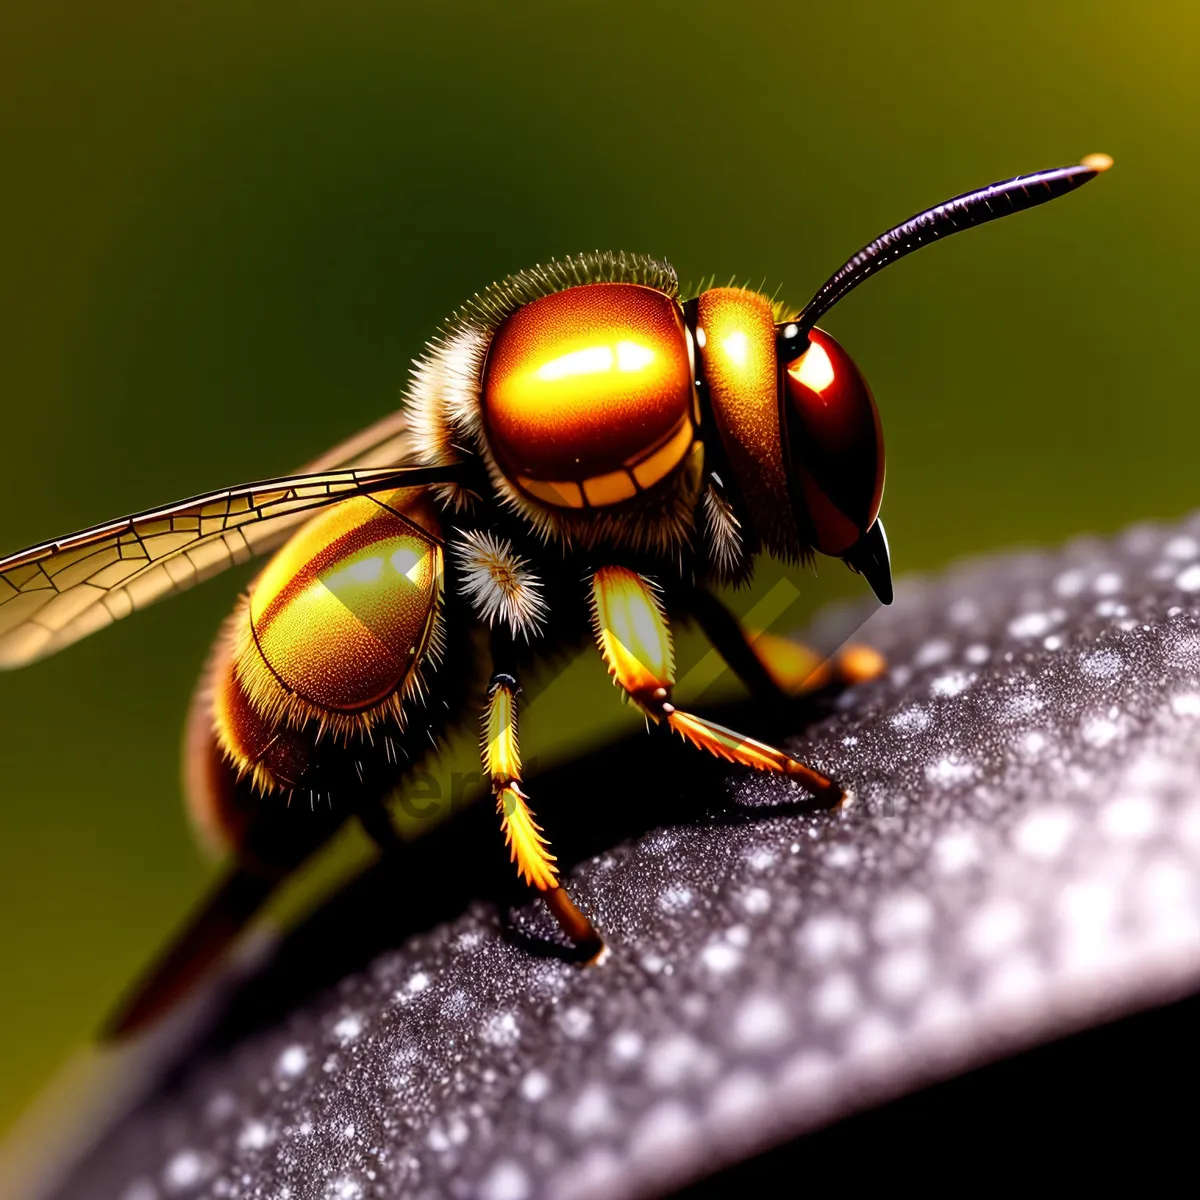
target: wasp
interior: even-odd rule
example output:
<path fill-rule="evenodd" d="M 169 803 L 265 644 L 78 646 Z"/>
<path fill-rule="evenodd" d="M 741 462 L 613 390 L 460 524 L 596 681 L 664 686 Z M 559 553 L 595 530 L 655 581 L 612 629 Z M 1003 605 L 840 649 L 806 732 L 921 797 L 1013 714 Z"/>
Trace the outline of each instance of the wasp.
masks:
<path fill-rule="evenodd" d="M 602 954 L 602 936 L 572 898 L 524 790 L 517 732 L 520 678 L 537 656 L 591 631 L 613 681 L 643 713 L 701 751 L 753 769 L 789 775 L 823 807 L 843 803 L 844 786 L 784 751 L 675 706 L 671 618 L 691 617 L 753 693 L 779 696 L 779 676 L 711 589 L 748 580 L 760 553 L 797 563 L 818 553 L 840 559 L 887 604 L 893 599 L 889 550 L 879 513 L 884 481 L 884 441 L 874 396 L 851 357 L 816 321 L 869 276 L 926 244 L 1064 195 L 1108 169 L 1111 158 L 1093 154 L 1078 164 L 1018 177 L 957 196 L 888 230 L 854 255 L 796 312 L 749 288 L 710 287 L 686 299 L 669 264 L 639 255 L 595 253 L 550 262 L 493 284 L 452 315 L 416 361 L 402 408 L 295 475 L 219 490 L 62 537 L 0 560 L 0 666 L 25 665 L 254 555 L 276 551 L 219 631 L 186 723 L 185 790 L 195 825 L 235 859 L 223 885 L 112 1023 L 111 1033 L 131 1032 L 169 1005 L 217 955 L 285 877 L 353 814 L 382 846 L 396 839 L 383 803 L 405 772 L 470 707 L 478 644 L 489 654 L 480 754 L 511 860 L 585 959 Z M 290 806 L 296 794 L 329 802 Z"/>

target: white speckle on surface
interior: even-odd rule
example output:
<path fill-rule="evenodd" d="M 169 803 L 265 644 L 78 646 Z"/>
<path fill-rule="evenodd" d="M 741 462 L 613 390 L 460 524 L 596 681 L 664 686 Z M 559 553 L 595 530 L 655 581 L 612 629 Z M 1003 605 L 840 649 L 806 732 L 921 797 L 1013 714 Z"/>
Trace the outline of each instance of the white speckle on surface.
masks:
<path fill-rule="evenodd" d="M 878 904 L 872 930 L 875 937 L 884 944 L 894 944 L 925 936 L 933 925 L 934 915 L 933 906 L 925 895 L 917 891 L 907 891 L 886 897 Z"/>
<path fill-rule="evenodd" d="M 873 1060 L 881 1065 L 883 1060 L 894 1057 L 899 1048 L 897 1031 L 892 1022 L 888 1020 L 879 1012 L 870 1012 L 850 1030 L 847 1040 L 847 1049 L 852 1058 Z"/>
<path fill-rule="evenodd" d="M 1025 638 L 1040 637 L 1047 633 L 1052 627 L 1053 623 L 1051 617 L 1046 613 L 1038 611 L 1023 614 L 1011 620 L 1008 626 L 1009 633 L 1014 637 Z"/>
<path fill-rule="evenodd" d="M 362 1033 L 362 1019 L 356 1014 L 348 1014 L 338 1021 L 333 1030 L 335 1036 L 343 1043 L 350 1043 L 357 1039 Z"/>
<path fill-rule="evenodd" d="M 522 1164 L 510 1159 L 505 1159 L 495 1164 L 481 1182 L 479 1192 L 480 1200 L 526 1200 L 531 1191 L 529 1178 Z"/>
<path fill-rule="evenodd" d="M 1170 700 L 1170 705 L 1173 712 L 1179 716 L 1195 717 L 1200 715 L 1200 693 L 1192 692 L 1175 693 Z"/>
<path fill-rule="evenodd" d="M 1063 641 L 1059 635 L 1049 635 L 1043 641 L 1044 648 L 1050 651 L 1055 651 L 1061 648 Z"/>
<path fill-rule="evenodd" d="M 1007 722 L 1018 722 L 1032 716 L 1044 707 L 1044 702 L 1032 691 L 1027 690 L 1008 698 L 1002 705 L 1000 711 L 1001 717 Z"/>
<path fill-rule="evenodd" d="M 748 852 L 746 856 L 747 865 L 755 872 L 761 872 L 769 870 L 777 861 L 777 856 L 774 850 L 766 847 L 753 847 Z"/>
<path fill-rule="evenodd" d="M 944 874 L 956 874 L 978 863 L 981 857 L 981 852 L 976 835 L 970 829 L 952 829 L 941 835 L 934 844 L 933 850 L 936 867 Z"/>
<path fill-rule="evenodd" d="M 471 1005 L 471 1001 L 467 992 L 461 988 L 456 988 L 445 997 L 441 1006 L 441 1013 L 448 1018 L 466 1015 Z"/>
<path fill-rule="evenodd" d="M 546 1195 L 569 1197 L 584 1197 L 596 1200 L 621 1194 L 623 1180 L 627 1179 L 627 1165 L 623 1156 L 618 1156 L 611 1148 L 601 1145 L 592 1147 L 576 1157 L 569 1159 L 559 1171 L 551 1177 L 551 1183 Z"/>
<path fill-rule="evenodd" d="M 422 971 L 416 971 L 408 980 L 406 985 L 407 991 L 411 994 L 416 994 L 422 992 L 429 986 L 430 980 L 426 972 Z"/>
<path fill-rule="evenodd" d="M 343 1127 L 342 1134 L 343 1139 L 353 1141 L 357 1132 L 356 1127 L 353 1123 L 349 1123 Z"/>
<path fill-rule="evenodd" d="M 1200 544 L 1194 538 L 1184 535 L 1179 535 L 1169 539 L 1164 546 L 1164 553 L 1169 557 L 1179 560 L 1187 560 L 1195 558 L 1200 554 Z"/>
<path fill-rule="evenodd" d="M 193 1189 L 203 1182 L 212 1172 L 212 1164 L 202 1155 L 191 1149 L 178 1151 L 167 1163 L 163 1173 L 163 1181 L 168 1190 L 177 1192 Z"/>
<path fill-rule="evenodd" d="M 875 981 L 881 992 L 892 1000 L 904 1002 L 918 995 L 932 976 L 928 955 L 922 949 L 910 948 L 891 952 L 881 959 L 875 970 Z"/>
<path fill-rule="evenodd" d="M 1091 972 L 1108 957 L 1116 937 L 1116 894 L 1110 882 L 1098 879 L 1087 879 L 1066 885 L 1056 899 L 1055 909 L 1060 931 L 1058 955 L 1062 966 Z"/>
<path fill-rule="evenodd" d="M 960 761 L 957 756 L 953 755 L 940 759 L 926 768 L 925 774 L 930 783 L 946 786 L 967 782 L 976 775 L 975 765 L 966 761 Z"/>
<path fill-rule="evenodd" d="M 737 969 L 742 959 L 742 954 L 740 950 L 724 941 L 716 941 L 707 945 L 701 953 L 701 960 L 706 968 L 715 974 L 727 974 Z"/>
<path fill-rule="evenodd" d="M 327 1195 L 333 1200 L 361 1200 L 363 1193 L 362 1185 L 355 1178 L 344 1176 L 331 1181 L 327 1189 Z"/>
<path fill-rule="evenodd" d="M 1195 901 L 1195 878 L 1189 864 L 1172 857 L 1158 856 L 1149 866 L 1138 883 L 1137 897 L 1148 933 L 1158 942 L 1180 946 L 1200 944 L 1200 920 Z"/>
<path fill-rule="evenodd" d="M 1078 820 L 1070 810 L 1063 808 L 1047 808 L 1030 813 L 1021 820 L 1013 831 L 1013 840 L 1016 847 L 1021 853 L 1040 861 L 1051 861 L 1060 855 L 1078 826 Z"/>
<path fill-rule="evenodd" d="M 915 656 L 915 666 L 922 667 L 933 665 L 943 661 L 950 656 L 952 647 L 947 640 L 939 638 L 930 640 L 920 647 Z"/>
<path fill-rule="evenodd" d="M 1176 629 L 1168 632 L 1164 640 L 1164 660 L 1171 665 L 1185 668 L 1193 672 L 1200 672 L 1200 635 L 1193 631 Z"/>
<path fill-rule="evenodd" d="M 913 705 L 898 712 L 892 716 L 889 723 L 895 729 L 903 734 L 910 736 L 917 734 L 923 731 L 929 726 L 931 719 L 927 710 L 921 706 Z"/>
<path fill-rule="evenodd" d="M 499 1047 L 507 1047 L 515 1045 L 520 1040 L 520 1029 L 515 1014 L 511 1012 L 498 1012 L 485 1019 L 480 1028 L 480 1036 L 491 1045 Z"/>
<path fill-rule="evenodd" d="M 1193 564 L 1180 572 L 1175 581 L 1177 587 L 1181 590 L 1187 592 L 1194 592 L 1200 590 L 1200 564 Z"/>
<path fill-rule="evenodd" d="M 968 1027 L 971 1019 L 971 1009 L 958 990 L 944 984 L 935 984 L 925 992 L 916 1006 L 913 1019 L 915 1028 L 939 1041 L 953 1038 L 956 1032 Z"/>
<path fill-rule="evenodd" d="M 1082 569 L 1074 568 L 1066 571 L 1059 575 L 1054 582 L 1054 590 L 1060 597 L 1069 598 L 1077 596 L 1083 591 L 1086 580 L 1086 574 Z"/>
<path fill-rule="evenodd" d="M 991 656 L 991 651 L 989 647 L 979 643 L 967 647 L 964 653 L 964 657 L 967 662 L 973 665 L 980 665 L 987 662 Z"/>
<path fill-rule="evenodd" d="M 309 1061 L 308 1053 L 305 1047 L 299 1044 L 293 1044 L 284 1050 L 278 1058 L 276 1066 L 279 1074 L 286 1077 L 292 1078 L 300 1076 L 305 1070 Z"/>
<path fill-rule="evenodd" d="M 1095 679 L 1110 679 L 1119 676 L 1124 669 L 1124 664 L 1119 654 L 1109 650 L 1103 650 L 1080 656 L 1080 669 L 1082 674 Z"/>
<path fill-rule="evenodd" d="M 1095 717 L 1085 723 L 1082 728 L 1082 735 L 1085 740 L 1094 746 L 1101 747 L 1107 745 L 1117 738 L 1120 732 L 1118 725 L 1112 720 L 1106 717 Z"/>
<path fill-rule="evenodd" d="M 700 1137 L 698 1123 L 685 1105 L 678 1101 L 670 1100 L 658 1103 L 644 1115 L 635 1127 L 635 1132 L 629 1146 L 630 1153 L 634 1159 L 644 1164 L 652 1171 L 661 1171 L 665 1165 L 692 1153 Z M 620 1194 L 619 1189 L 609 1194 Z"/>
<path fill-rule="evenodd" d="M 636 1061 L 641 1057 L 644 1046 L 644 1039 L 640 1033 L 633 1029 L 622 1029 L 615 1032 L 612 1036 L 609 1043 L 609 1052 L 612 1059 L 619 1063 L 628 1064 Z"/>
<path fill-rule="evenodd" d="M 770 892 L 764 887 L 754 887 L 746 890 L 741 897 L 742 908 L 751 915 L 761 915 L 769 911 L 772 902 Z"/>
<path fill-rule="evenodd" d="M 1025 756 L 1031 758 L 1036 757 L 1048 744 L 1047 736 L 1041 731 L 1033 730 L 1024 734 L 1020 741 L 1020 748 Z"/>
<path fill-rule="evenodd" d="M 680 1032 L 669 1034 L 652 1042 L 645 1055 L 645 1073 L 648 1080 L 655 1086 L 666 1089 L 675 1089 L 688 1080 L 708 1078 L 716 1069 L 715 1058 L 709 1049 L 688 1034 Z"/>
<path fill-rule="evenodd" d="M 689 888 L 681 886 L 672 886 L 665 889 L 659 897 L 658 904 L 663 911 L 669 913 L 677 913 L 684 912 L 692 906 L 693 894 Z"/>
<path fill-rule="evenodd" d="M 861 855 L 857 846 L 850 842 L 837 842 L 830 846 L 825 856 L 825 862 L 831 868 L 837 870 L 851 870 L 861 861 Z"/>
<path fill-rule="evenodd" d="M 590 1033 L 593 1023 L 592 1014 L 585 1008 L 581 1006 L 572 1006 L 561 1013 L 558 1019 L 558 1023 L 565 1035 L 573 1040 L 580 1040 L 584 1038 Z"/>
<path fill-rule="evenodd" d="M 954 671 L 938 677 L 933 680 L 930 686 L 931 693 L 936 696 L 946 698 L 957 696 L 973 683 L 974 676 L 958 671 Z"/>
<path fill-rule="evenodd" d="M 1093 589 L 1096 594 L 1103 595 L 1113 595 L 1120 591 L 1123 585 L 1123 578 L 1115 572 L 1107 571 L 1097 576 L 1093 583 Z"/>
<path fill-rule="evenodd" d="M 960 597 L 951 603 L 947 611 L 947 616 L 951 623 L 958 625 L 966 625 L 978 619 L 980 615 L 980 609 L 978 603 L 969 597 Z"/>
<path fill-rule="evenodd" d="M 250 1120 L 244 1125 L 238 1135 L 237 1142 L 239 1149 L 248 1150 L 260 1150 L 267 1146 L 271 1139 L 269 1129 L 262 1121 Z"/>
<path fill-rule="evenodd" d="M 858 924 L 845 915 L 834 912 L 813 917 L 802 927 L 797 936 L 798 944 L 809 959 L 822 966 L 836 960 L 857 956 L 863 949 L 863 938 Z"/>
<path fill-rule="evenodd" d="M 760 1123 L 764 1104 L 769 1101 L 769 1090 L 762 1078 L 752 1071 L 742 1069 L 718 1082 L 707 1106 L 708 1122 L 722 1140 L 736 1141 L 741 1133 L 748 1129 L 755 1129 Z"/>
<path fill-rule="evenodd" d="M 573 1133 L 582 1141 L 603 1134 L 615 1125 L 615 1115 L 608 1089 L 597 1081 L 584 1087 L 570 1109 L 568 1116 L 568 1123 Z"/>
<path fill-rule="evenodd" d="M 551 1083 L 549 1078 L 542 1070 L 532 1069 L 522 1079 L 519 1090 L 522 1097 L 532 1103 L 537 1103 L 544 1099 L 551 1091 Z"/>
<path fill-rule="evenodd" d="M 1125 841 L 1139 841 L 1151 835 L 1157 830 L 1160 820 L 1159 806 L 1146 795 L 1132 794 L 1113 799 L 1102 808 L 1100 815 L 1100 825 L 1104 832 L 1113 838 Z"/>
<path fill-rule="evenodd" d="M 963 931 L 964 943 L 969 951 L 980 958 L 990 958 L 1010 948 L 1021 939 L 1027 929 L 1027 916 L 1016 901 L 1006 898 L 997 898 L 985 902 L 968 920 Z"/>
<path fill-rule="evenodd" d="M 860 1006 L 860 1001 L 858 988 L 853 977 L 846 973 L 841 972 L 831 975 L 822 981 L 813 992 L 811 999 L 811 1008 L 814 1016 L 827 1023 L 838 1023 L 846 1021 L 857 1012 Z"/>
<path fill-rule="evenodd" d="M 1023 951 L 1002 957 L 984 977 L 981 983 L 981 998 L 984 1004 L 1023 1011 L 1030 1005 L 1035 1003 L 1044 986 L 1045 974 L 1033 956 Z"/>
<path fill-rule="evenodd" d="M 749 1050 L 761 1050 L 771 1048 L 785 1041 L 791 1029 L 791 1021 L 787 1010 L 776 996 L 762 992 L 750 994 L 738 1007 L 733 1024 L 733 1036 L 738 1045 Z"/>

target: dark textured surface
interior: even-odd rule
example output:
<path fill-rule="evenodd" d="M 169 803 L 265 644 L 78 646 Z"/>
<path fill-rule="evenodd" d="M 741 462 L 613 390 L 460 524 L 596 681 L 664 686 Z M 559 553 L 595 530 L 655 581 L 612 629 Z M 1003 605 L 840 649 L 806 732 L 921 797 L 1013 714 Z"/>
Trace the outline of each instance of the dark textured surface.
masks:
<path fill-rule="evenodd" d="M 601 969 L 579 970 L 554 955 L 549 921 L 505 882 L 487 812 L 471 812 L 430 839 L 413 866 L 370 873 L 298 932 L 184 1065 L 77 1170 L 63 1197 L 305 1197 L 478 1196 L 485 1200 L 653 1195 L 844 1114 L 1075 1029 L 1192 991 L 1200 980 L 1200 520 L 1170 531 L 1134 530 L 1113 543 L 1081 542 L 1053 555 L 999 558 L 927 583 L 904 581 L 895 608 L 878 614 L 864 631 L 894 662 L 888 678 L 845 695 L 792 746 L 858 787 L 857 805 L 837 818 L 797 813 L 785 784 L 695 769 L 696 757 L 648 739 L 593 758 L 586 773 L 544 775 L 531 790 L 557 831 L 577 894 L 611 938 L 614 953 Z M 648 763 L 666 757 L 675 776 L 669 795 L 647 795 Z"/>

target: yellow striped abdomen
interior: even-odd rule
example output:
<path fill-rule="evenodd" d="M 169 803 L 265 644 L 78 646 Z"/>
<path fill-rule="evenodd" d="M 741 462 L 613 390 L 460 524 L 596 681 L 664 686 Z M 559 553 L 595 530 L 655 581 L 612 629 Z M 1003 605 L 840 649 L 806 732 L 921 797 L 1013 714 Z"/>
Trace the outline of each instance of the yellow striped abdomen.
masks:
<path fill-rule="evenodd" d="M 404 724 L 404 700 L 421 687 L 422 673 L 435 665 L 440 651 L 441 548 L 435 516 L 410 492 L 391 496 L 356 499 L 335 505 L 304 525 L 267 565 L 230 621 L 215 654 L 209 681 L 212 726 L 220 753 L 242 775 L 250 774 L 261 792 L 291 788 L 303 783 L 305 746 L 330 733 L 340 741 L 366 734 L 383 719 Z"/>

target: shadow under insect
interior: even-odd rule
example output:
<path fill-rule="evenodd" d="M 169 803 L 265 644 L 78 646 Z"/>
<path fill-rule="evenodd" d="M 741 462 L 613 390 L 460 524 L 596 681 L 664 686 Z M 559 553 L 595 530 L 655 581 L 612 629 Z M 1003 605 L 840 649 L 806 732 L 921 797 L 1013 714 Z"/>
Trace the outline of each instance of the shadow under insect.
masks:
<path fill-rule="evenodd" d="M 413 843 L 400 841 L 287 933 L 267 963 L 237 988 L 205 1039 L 217 1043 L 235 1042 L 257 1027 L 272 1025 L 312 994 L 363 968 L 384 950 L 461 915 L 474 902 L 495 907 L 495 935 L 535 956 L 578 962 L 579 954 L 513 875 L 496 834 L 494 816 L 488 803 L 467 803 Z M 563 871 L 658 827 L 689 824 L 743 824 L 758 820 L 818 812 L 820 806 L 797 786 L 794 801 L 748 808 L 730 798 L 726 771 L 717 770 L 662 727 L 652 729 L 651 736 L 635 735 L 532 775 L 528 786 L 555 827 L 557 857 Z M 794 735 L 830 712 L 834 688 L 772 706 L 743 702 L 712 710 L 718 717 L 783 737 Z"/>

